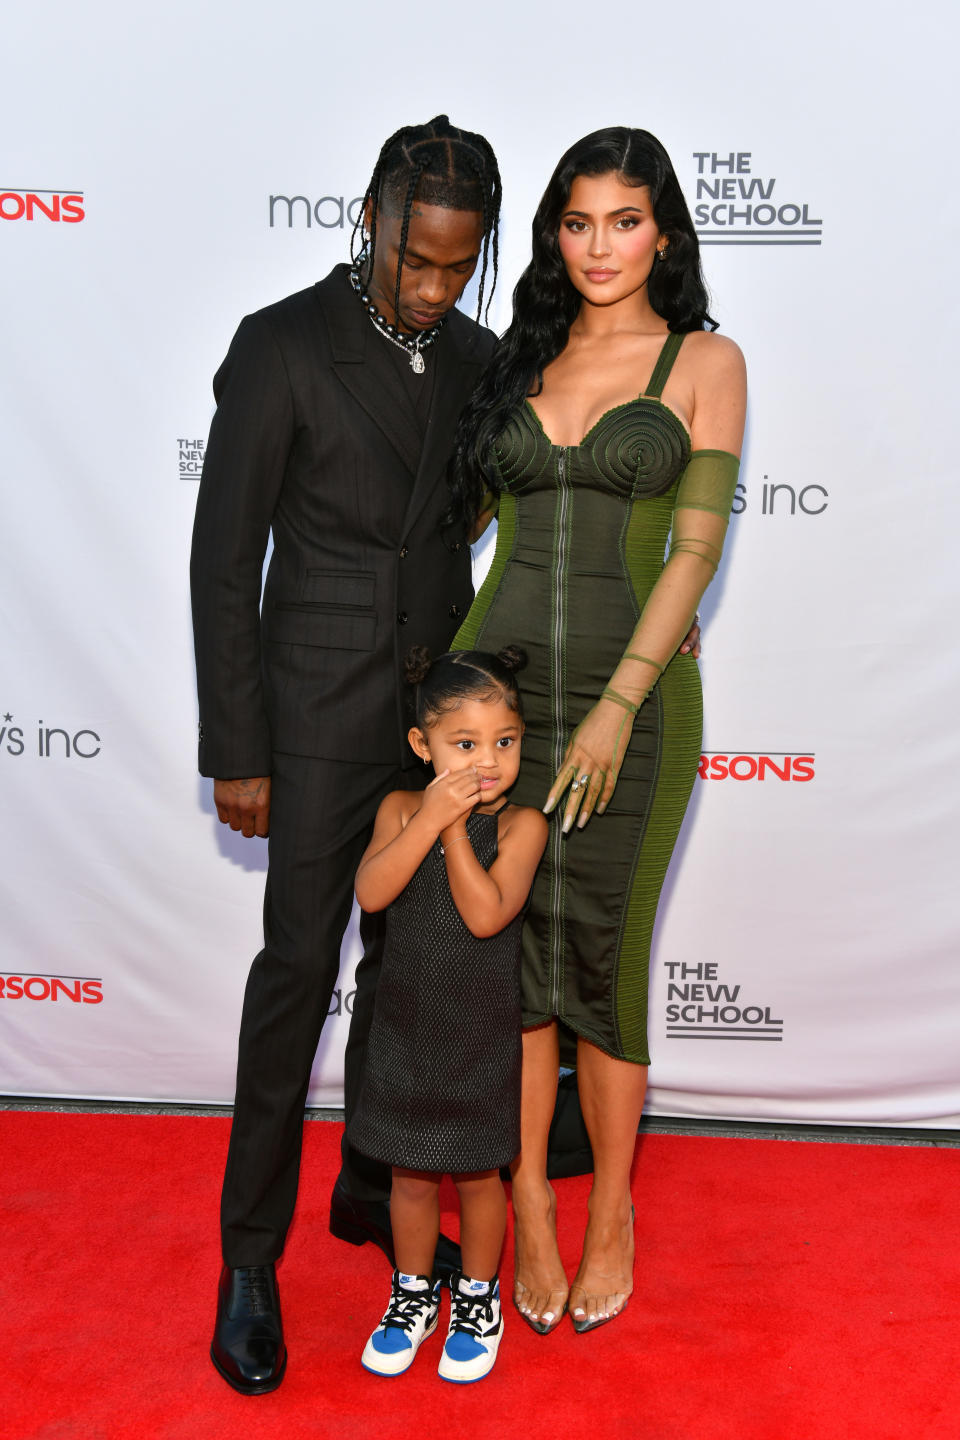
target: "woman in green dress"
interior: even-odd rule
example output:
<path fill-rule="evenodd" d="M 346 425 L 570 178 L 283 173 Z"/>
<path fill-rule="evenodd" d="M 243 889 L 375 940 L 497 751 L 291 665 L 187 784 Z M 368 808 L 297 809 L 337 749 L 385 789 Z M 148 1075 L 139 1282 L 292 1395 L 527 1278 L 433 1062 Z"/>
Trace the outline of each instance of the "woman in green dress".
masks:
<path fill-rule="evenodd" d="M 647 1077 L 646 1007 L 650 942 L 659 895 L 696 773 L 701 741 L 700 680 L 694 656 L 678 650 L 720 557 L 737 475 L 745 412 L 745 373 L 741 351 L 710 320 L 693 224 L 670 160 L 660 143 L 646 131 L 612 127 L 587 136 L 562 156 L 533 221 L 533 257 L 514 293 L 514 316 L 461 421 L 454 468 L 454 498 L 478 534 L 498 514 L 497 546 L 490 572 L 453 645 L 495 651 L 507 642 L 524 646 L 530 658 L 523 685 L 527 730 L 515 801 L 557 812 L 524 927 L 522 982 L 524 1017 L 522 1149 L 513 1171 L 516 1259 L 514 1301 L 534 1330 L 548 1334 L 568 1306 L 576 1330 L 587 1331 L 621 1313 L 633 1288 L 633 1213 L 629 1179 Z M 556 1244 L 556 1197 L 546 1177 L 546 1146 L 558 1075 L 558 1022 L 576 1033 L 578 1092 L 595 1159 L 588 1220 L 579 1267 L 569 1285 Z"/>

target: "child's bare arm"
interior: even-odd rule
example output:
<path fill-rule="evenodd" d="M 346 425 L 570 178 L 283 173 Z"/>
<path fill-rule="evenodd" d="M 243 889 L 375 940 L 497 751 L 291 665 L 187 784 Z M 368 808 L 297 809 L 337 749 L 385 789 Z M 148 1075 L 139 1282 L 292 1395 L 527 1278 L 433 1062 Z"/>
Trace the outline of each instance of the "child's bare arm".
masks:
<path fill-rule="evenodd" d="M 416 797 L 406 792 L 392 792 L 382 801 L 377 814 L 373 835 L 358 868 L 355 883 L 356 899 L 363 909 L 374 912 L 384 909 L 400 894 L 429 850 L 435 838 L 430 836 L 426 827 L 417 823 L 419 816 L 410 812 Z"/>
<path fill-rule="evenodd" d="M 468 929 L 479 939 L 497 934 L 519 913 L 527 899 L 536 869 L 545 848 L 549 825 L 541 812 L 529 807 L 520 807 L 515 813 L 499 838 L 498 856 L 487 872 L 481 867 L 463 831 L 464 844 L 455 843 L 461 836 L 459 826 L 442 835 L 449 883 L 455 904 Z"/>
<path fill-rule="evenodd" d="M 445 827 L 464 817 L 480 797 L 475 770 L 451 776 L 446 770 L 430 784 L 421 796 L 406 792 L 393 792 L 384 799 L 378 811 L 373 835 L 358 868 L 355 884 L 356 898 L 363 909 L 373 912 L 384 909 L 402 892 Z"/>

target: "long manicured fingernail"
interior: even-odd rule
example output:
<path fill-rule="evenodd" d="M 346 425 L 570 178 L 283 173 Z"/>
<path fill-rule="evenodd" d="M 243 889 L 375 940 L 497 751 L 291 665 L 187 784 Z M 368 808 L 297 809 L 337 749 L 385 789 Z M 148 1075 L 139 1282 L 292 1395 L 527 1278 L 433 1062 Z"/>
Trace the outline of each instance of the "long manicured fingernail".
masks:
<path fill-rule="evenodd" d="M 566 817 L 563 822 L 562 831 L 565 834 L 569 833 L 573 823 L 570 817 Z"/>

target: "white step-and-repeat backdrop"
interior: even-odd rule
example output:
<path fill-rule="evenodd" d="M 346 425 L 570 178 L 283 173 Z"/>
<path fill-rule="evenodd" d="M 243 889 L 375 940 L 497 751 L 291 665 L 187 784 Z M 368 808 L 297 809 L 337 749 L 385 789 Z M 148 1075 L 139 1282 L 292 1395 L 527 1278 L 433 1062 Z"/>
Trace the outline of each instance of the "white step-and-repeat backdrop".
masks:
<path fill-rule="evenodd" d="M 505 325 L 537 198 L 565 145 L 602 124 L 652 128 L 670 149 L 699 228 L 717 316 L 748 354 L 752 398 L 745 461 L 727 558 L 705 606 L 706 729 L 701 773 L 661 912 L 653 978 L 651 1111 L 684 1115 L 943 1127 L 960 1125 L 960 921 L 955 904 L 958 748 L 956 393 L 958 208 L 951 104 L 957 10 L 944 3 L 837 5 L 824 0 L 786 9 L 751 0 L 647 8 L 614 0 L 603 10 L 499 0 L 465 11 L 372 2 L 362 9 L 242 0 L 176 0 L 150 9 L 102 0 L 79 6 L 39 1 L 5 17 L 0 192 L 0 381 L 4 493 L 2 546 L 0 1090 L 10 1094 L 224 1102 L 232 1097 L 236 1031 L 246 970 L 258 945 L 266 850 L 221 828 L 195 766 L 196 722 L 186 562 L 215 371 L 241 315 L 318 279 L 346 254 L 349 224 L 383 138 L 399 125 L 441 112 L 489 136 L 502 162 L 506 199 L 495 325 Z M 356 939 L 352 933 L 310 1092 L 313 1103 L 338 1104 Z"/>

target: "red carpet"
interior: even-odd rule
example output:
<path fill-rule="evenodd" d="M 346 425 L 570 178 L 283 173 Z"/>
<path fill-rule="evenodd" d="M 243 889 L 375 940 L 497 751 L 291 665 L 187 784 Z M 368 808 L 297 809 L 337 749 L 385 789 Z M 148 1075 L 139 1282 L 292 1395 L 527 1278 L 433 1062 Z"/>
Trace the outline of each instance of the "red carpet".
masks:
<path fill-rule="evenodd" d="M 268 1397 L 244 1398 L 227 1389 L 207 1360 L 218 1260 L 216 1209 L 229 1128 L 226 1119 L 0 1113 L 4 1206 L 2 1436 L 9 1440 L 303 1440 L 389 1440 L 444 1432 L 469 1440 L 605 1437 L 629 1440 L 955 1440 L 960 1433 L 960 1242 L 956 1231 L 960 1150 L 649 1136 L 638 1147 L 635 1186 L 638 1250 L 637 1289 L 624 1318 L 581 1338 L 567 1324 L 546 1340 L 531 1333 L 510 1306 L 498 1365 L 489 1380 L 461 1389 L 436 1377 L 440 1338 L 428 1341 L 408 1375 L 387 1381 L 363 1372 L 358 1354 L 389 1293 L 387 1263 L 371 1245 L 356 1250 L 330 1238 L 324 1221 L 341 1127 L 321 1122 L 307 1124 L 300 1209 L 280 1273 L 290 1361 L 284 1386 Z M 570 1274 L 575 1268 L 587 1181 L 560 1181 L 561 1243 Z M 511 1255 L 501 1270 L 508 1294 Z"/>

